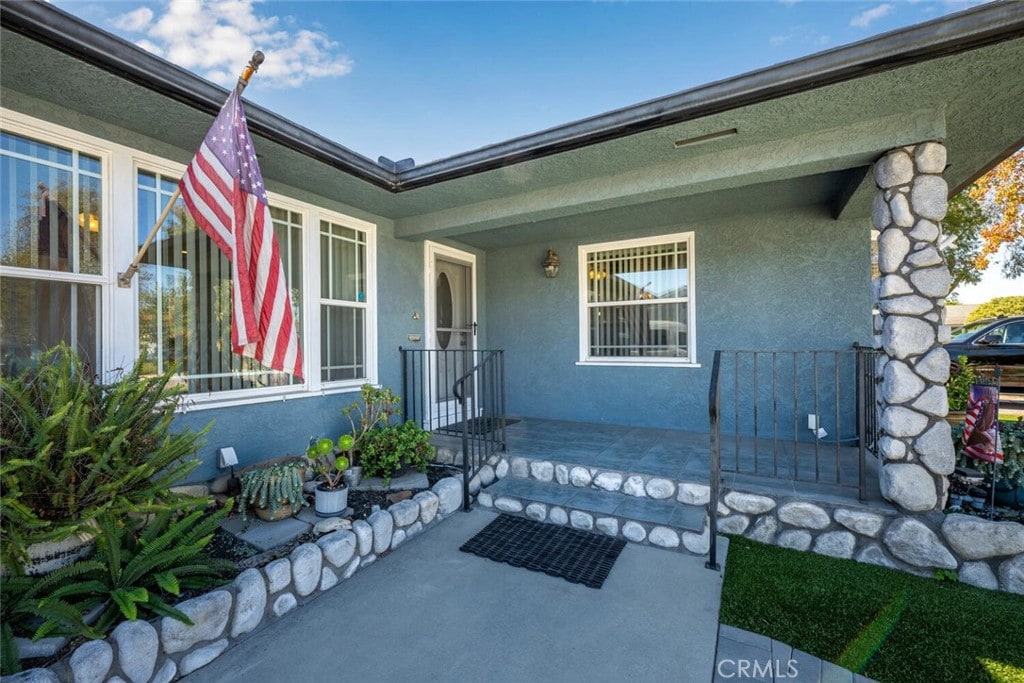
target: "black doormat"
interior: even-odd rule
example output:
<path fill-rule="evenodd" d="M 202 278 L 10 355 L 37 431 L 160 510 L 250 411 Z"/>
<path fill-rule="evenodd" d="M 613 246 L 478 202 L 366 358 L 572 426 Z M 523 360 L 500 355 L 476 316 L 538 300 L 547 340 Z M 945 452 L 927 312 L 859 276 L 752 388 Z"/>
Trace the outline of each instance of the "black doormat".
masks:
<path fill-rule="evenodd" d="M 501 428 L 502 424 L 501 420 L 495 418 L 483 417 L 478 417 L 469 421 L 468 428 L 469 433 L 473 435 L 484 435 Z M 434 431 L 442 433 L 458 435 L 462 435 L 462 423 L 461 420 L 438 428 Z M 504 425 L 507 426 L 518 423 L 521 420 L 505 418 Z"/>
<path fill-rule="evenodd" d="M 625 545 L 625 541 L 566 527 L 542 523 L 520 517 L 501 515 L 461 547 L 461 551 L 472 553 L 482 557 L 558 577 L 596 589 L 600 589 Z"/>

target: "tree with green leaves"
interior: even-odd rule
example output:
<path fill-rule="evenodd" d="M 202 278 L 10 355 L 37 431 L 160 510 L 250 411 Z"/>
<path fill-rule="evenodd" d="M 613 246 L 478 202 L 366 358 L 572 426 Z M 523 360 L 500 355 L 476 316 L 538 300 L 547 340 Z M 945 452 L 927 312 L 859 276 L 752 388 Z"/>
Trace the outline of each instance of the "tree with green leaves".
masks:
<path fill-rule="evenodd" d="M 956 238 L 950 246 L 944 250 L 944 254 L 952 280 L 950 291 L 954 291 L 959 285 L 979 283 L 988 261 L 983 257 L 981 231 L 989 221 L 989 217 L 979 202 L 964 192 L 954 196 L 949 200 L 947 214 L 942 223 L 943 234 Z"/>
<path fill-rule="evenodd" d="M 1024 315 L 1024 296 L 1009 296 L 1005 297 L 998 297 L 980 305 L 970 313 L 967 319 L 968 322 L 976 320 L 1006 316 Z"/>

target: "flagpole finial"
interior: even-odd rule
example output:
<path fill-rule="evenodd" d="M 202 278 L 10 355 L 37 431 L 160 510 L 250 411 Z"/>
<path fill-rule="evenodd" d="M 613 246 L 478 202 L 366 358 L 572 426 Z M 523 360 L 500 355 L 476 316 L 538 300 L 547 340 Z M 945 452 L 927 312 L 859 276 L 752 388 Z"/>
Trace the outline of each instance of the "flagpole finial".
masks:
<path fill-rule="evenodd" d="M 260 66 L 265 60 L 265 54 L 261 51 L 257 50 L 253 54 L 248 64 L 243 70 L 239 80 L 239 84 L 241 88 L 247 86 L 250 79 L 258 70 Z"/>

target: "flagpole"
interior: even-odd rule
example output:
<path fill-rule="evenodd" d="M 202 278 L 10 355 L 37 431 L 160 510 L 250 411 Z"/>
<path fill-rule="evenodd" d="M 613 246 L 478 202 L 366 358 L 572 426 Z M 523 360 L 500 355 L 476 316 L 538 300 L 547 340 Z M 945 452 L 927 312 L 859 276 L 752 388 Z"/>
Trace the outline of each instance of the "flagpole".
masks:
<path fill-rule="evenodd" d="M 165 207 L 130 265 L 122 272 L 118 274 L 118 286 L 122 288 L 130 288 L 132 278 L 138 271 L 140 263 L 160 228 L 167 218 L 170 212 L 181 193 L 179 186 L 169 199 Z M 256 50 L 252 56 L 249 62 L 243 69 L 235 89 L 240 95 L 251 79 L 265 59 L 264 52 Z"/>

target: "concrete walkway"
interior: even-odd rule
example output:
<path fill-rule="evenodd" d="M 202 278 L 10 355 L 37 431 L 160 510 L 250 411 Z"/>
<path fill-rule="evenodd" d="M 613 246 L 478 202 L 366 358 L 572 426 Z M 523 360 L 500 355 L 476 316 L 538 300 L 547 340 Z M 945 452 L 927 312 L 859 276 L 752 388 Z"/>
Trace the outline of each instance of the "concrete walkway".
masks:
<path fill-rule="evenodd" d="M 493 519 L 495 514 L 477 509 L 467 514 L 458 514 L 407 543 L 342 584 L 268 626 L 183 680 L 195 683 L 206 681 L 489 681 L 673 681 L 701 683 L 713 681 L 722 575 L 704 568 L 704 558 L 631 544 L 625 547 L 600 591 L 458 551 L 458 547 Z M 724 539 L 718 556 L 726 556 Z"/>
<path fill-rule="evenodd" d="M 740 680 L 750 683 L 873 683 L 872 680 L 765 636 L 722 624 L 719 631 L 714 683 L 723 683 Z"/>

